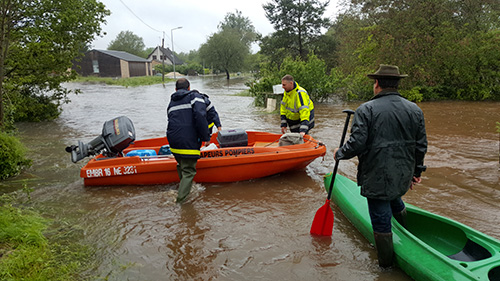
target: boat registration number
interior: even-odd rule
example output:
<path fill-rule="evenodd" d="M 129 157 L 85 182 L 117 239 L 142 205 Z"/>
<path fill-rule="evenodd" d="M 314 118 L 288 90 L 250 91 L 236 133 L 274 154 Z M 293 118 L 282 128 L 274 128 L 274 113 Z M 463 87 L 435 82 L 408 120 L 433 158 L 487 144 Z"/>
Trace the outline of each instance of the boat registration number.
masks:
<path fill-rule="evenodd" d="M 88 178 L 102 177 L 111 176 L 116 176 L 127 175 L 136 174 L 137 172 L 136 166 L 125 166 L 121 167 L 103 168 L 94 169 L 90 169 L 86 170 L 87 179 Z"/>

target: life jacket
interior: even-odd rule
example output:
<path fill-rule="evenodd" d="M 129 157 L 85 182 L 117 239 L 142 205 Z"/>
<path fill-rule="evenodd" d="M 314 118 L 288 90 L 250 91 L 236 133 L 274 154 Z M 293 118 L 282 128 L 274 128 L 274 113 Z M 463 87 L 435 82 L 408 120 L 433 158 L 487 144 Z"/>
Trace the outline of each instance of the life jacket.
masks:
<path fill-rule="evenodd" d="M 314 127 L 314 105 L 306 90 L 295 83 L 295 88 L 288 92 L 285 92 L 280 107 L 281 123 L 281 127 L 289 126 L 292 132 L 307 132 Z"/>

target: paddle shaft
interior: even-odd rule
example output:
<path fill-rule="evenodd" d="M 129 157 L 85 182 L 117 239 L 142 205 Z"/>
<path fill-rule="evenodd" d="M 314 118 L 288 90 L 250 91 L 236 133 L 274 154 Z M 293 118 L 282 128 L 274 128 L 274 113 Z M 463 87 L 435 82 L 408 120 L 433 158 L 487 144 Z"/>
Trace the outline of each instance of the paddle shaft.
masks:
<path fill-rule="evenodd" d="M 339 148 L 343 145 L 347 132 L 348 127 L 351 115 L 355 112 L 351 110 L 343 110 L 343 112 L 347 114 L 345 123 L 340 143 Z M 337 172 L 339 164 L 339 159 L 335 161 L 334 169 L 332 174 L 332 178 L 330 182 L 330 186 L 329 188 L 327 200 L 330 200 L 334 184 L 335 179 Z"/>

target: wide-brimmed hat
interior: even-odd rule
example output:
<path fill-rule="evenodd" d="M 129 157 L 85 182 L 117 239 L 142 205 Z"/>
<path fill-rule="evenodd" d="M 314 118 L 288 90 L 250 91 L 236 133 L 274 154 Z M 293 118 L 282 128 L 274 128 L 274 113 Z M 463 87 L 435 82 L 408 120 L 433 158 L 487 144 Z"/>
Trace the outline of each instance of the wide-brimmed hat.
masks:
<path fill-rule="evenodd" d="M 381 64 L 379 68 L 376 72 L 372 74 L 368 74 L 367 76 L 372 79 L 383 78 L 398 78 L 398 79 L 407 77 L 409 75 L 404 74 L 400 74 L 398 66 L 392 65 L 387 65 Z"/>

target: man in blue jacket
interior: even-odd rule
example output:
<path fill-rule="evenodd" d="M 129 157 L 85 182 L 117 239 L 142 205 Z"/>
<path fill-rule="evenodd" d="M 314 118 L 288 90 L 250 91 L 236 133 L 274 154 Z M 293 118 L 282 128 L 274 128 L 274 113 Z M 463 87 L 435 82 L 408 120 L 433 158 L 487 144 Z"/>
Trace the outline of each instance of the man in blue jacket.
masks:
<path fill-rule="evenodd" d="M 204 98 L 206 106 L 207 106 L 207 118 L 209 129 L 210 135 L 212 132 L 214 127 L 218 130 L 216 131 L 221 131 L 222 127 L 220 119 L 217 111 L 216 111 L 214 106 L 209 99 L 209 96 L 205 94 L 201 93 L 200 93 Z"/>
<path fill-rule="evenodd" d="M 354 117 L 349 140 L 340 148 L 335 149 L 334 156 L 336 160 L 347 159 L 357 156 L 359 160 L 357 178 L 357 182 L 361 189 L 361 195 L 367 198 L 368 206 L 377 250 L 379 265 L 383 267 L 390 267 L 393 262 L 393 246 L 391 224 L 392 215 L 405 228 L 406 211 L 404 203 L 401 198 L 414 184 L 421 182 L 421 173 L 426 170 L 423 164 L 427 148 L 427 141 L 423 111 L 414 103 L 407 100 L 400 95 L 397 90 L 400 80 L 408 75 L 401 75 L 397 66 L 389 65 L 380 65 L 379 69 L 373 74 L 368 74 L 369 78 L 374 79 L 374 97 L 357 108 Z"/>
<path fill-rule="evenodd" d="M 167 127 L 167 137 L 171 151 L 177 162 L 177 169 L 180 180 L 179 188 L 177 198 L 177 202 L 181 202 L 189 195 L 196 172 L 196 166 L 197 162 L 200 157 L 200 149 L 203 140 L 209 142 L 210 138 L 207 117 L 207 106 L 204 96 L 195 90 L 191 91 L 189 82 L 186 78 L 181 78 L 176 81 L 176 92 L 171 95 L 171 99 L 167 109 L 168 126 Z"/>

